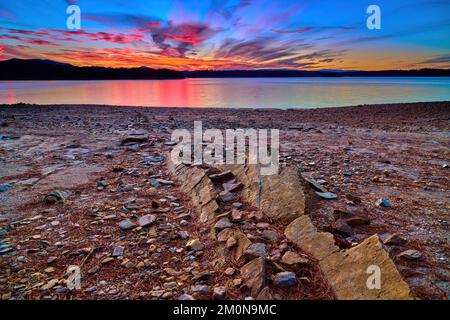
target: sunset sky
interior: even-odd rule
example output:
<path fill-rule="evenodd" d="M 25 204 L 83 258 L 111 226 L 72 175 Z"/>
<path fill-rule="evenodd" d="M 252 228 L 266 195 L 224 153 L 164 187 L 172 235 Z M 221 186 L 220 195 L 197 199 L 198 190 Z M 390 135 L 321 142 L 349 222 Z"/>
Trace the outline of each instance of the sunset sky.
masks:
<path fill-rule="evenodd" d="M 91 65 L 115 67 L 136 67 L 140 66 L 186 70 L 215 69 L 262 69 L 285 68 L 307 70 L 330 69 L 365 70 L 430 68 L 450 68 L 450 1 L 416 0 L 296 0 L 267 1 L 263 0 L 170 0 L 0 0 L 0 59 L 21 58 L 49 59 L 79 65 Z M 68 30 L 66 26 L 66 9 L 71 4 L 77 4 L 81 10 L 81 31 Z M 370 30 L 366 27 L 367 7 L 376 3 L 381 9 L 382 30 Z"/>

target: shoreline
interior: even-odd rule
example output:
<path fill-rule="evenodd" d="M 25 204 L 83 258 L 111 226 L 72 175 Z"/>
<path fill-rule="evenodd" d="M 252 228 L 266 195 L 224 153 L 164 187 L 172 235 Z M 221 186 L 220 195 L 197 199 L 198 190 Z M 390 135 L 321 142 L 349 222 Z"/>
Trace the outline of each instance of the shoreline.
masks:
<path fill-rule="evenodd" d="M 0 193 L 0 230 L 5 230 L 11 248 L 0 259 L 1 270 L 10 270 L 8 274 L 0 272 L 2 298 L 33 299 L 63 299 L 69 297 L 76 299 L 177 299 L 183 292 L 197 297 L 191 286 L 196 286 L 196 272 L 215 272 L 202 282 L 210 288 L 207 295 L 198 294 L 198 298 L 209 299 L 214 285 L 227 286 L 229 298 L 242 299 L 249 293 L 232 284 L 240 278 L 239 271 L 244 262 L 232 263 L 225 261 L 225 267 L 215 269 L 211 261 L 220 260 L 221 244 L 209 235 L 209 230 L 197 222 L 197 212 L 191 205 L 188 193 L 181 192 L 177 183 L 154 187 L 150 182 L 154 176 L 167 181 L 177 181 L 164 164 L 146 167 L 143 163 L 146 157 L 165 155 L 171 150 L 166 143 L 173 129 L 181 128 L 191 129 L 195 120 L 203 120 L 203 128 L 280 128 L 281 163 L 292 163 L 301 168 L 302 175 L 316 179 L 338 196 L 334 201 L 313 198 L 308 213 L 316 228 L 321 231 L 333 231 L 334 212 L 357 212 L 368 217 L 370 224 L 352 226 L 351 234 L 345 239 L 336 234 L 342 246 L 358 244 L 376 233 L 383 241 L 395 234 L 405 241 L 401 244 L 384 246 L 400 273 L 418 299 L 448 299 L 450 292 L 448 214 L 450 203 L 448 184 L 448 166 L 450 162 L 450 102 L 397 104 L 292 110 L 270 109 L 160 108 L 81 105 L 0 105 L 0 184 L 6 189 Z M 285 223 L 264 219 L 259 221 L 252 218 L 240 224 L 252 242 L 264 242 L 270 256 L 284 245 L 302 255 L 309 256 L 284 238 Z M 310 276 L 311 286 L 307 291 L 300 285 L 288 290 L 282 290 L 269 283 L 270 291 L 283 299 L 335 299 L 313 258 L 310 266 L 296 271 Z M 65 269 L 69 264 L 83 265 L 83 290 L 75 293 L 62 291 Z M 150 229 L 122 231 L 116 225 L 123 219 L 134 219 L 150 212 L 159 218 Z M 170 248 L 184 249 L 187 239 L 169 236 L 180 231 L 187 231 L 190 239 L 198 239 L 206 246 L 203 255 L 197 255 L 191 260 L 184 260 L 190 254 Z M 121 144 L 123 135 L 135 130 L 145 130 L 149 137 L 144 143 Z M 44 201 L 45 196 L 56 190 L 67 193 L 63 203 L 50 205 Z M 413 261 L 399 256 L 406 250 L 417 250 L 421 256 Z M 261 240 L 262 231 L 270 231 L 280 238 L 279 242 Z M 180 224 L 179 210 L 192 210 L 193 217 Z M 384 208 L 375 205 L 381 197 L 390 201 L 392 207 Z M 243 216 L 255 214 L 255 209 L 244 203 Z M 123 257 L 116 258 L 112 253 L 118 247 L 126 248 Z M 232 276 L 222 274 L 226 267 L 235 269 Z M 176 287 L 168 290 L 165 286 L 174 286 L 172 277 L 177 280 Z M 150 208 L 152 201 L 158 202 L 158 209 Z M 36 279 L 25 274 L 40 273 Z M 96 248 L 93 254 L 85 248 Z"/>

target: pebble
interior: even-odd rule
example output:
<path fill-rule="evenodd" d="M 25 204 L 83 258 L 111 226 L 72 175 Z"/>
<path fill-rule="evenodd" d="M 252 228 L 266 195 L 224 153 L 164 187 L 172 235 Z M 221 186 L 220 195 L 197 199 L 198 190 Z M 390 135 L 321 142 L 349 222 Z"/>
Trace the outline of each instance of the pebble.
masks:
<path fill-rule="evenodd" d="M 191 291 L 198 294 L 204 295 L 208 294 L 209 290 L 209 286 L 207 285 L 193 285 L 195 286 L 191 286 Z"/>
<path fill-rule="evenodd" d="M 152 214 L 148 214 L 143 216 L 138 219 L 138 222 L 141 227 L 147 227 L 149 226 L 156 221 L 156 216 Z"/>
<path fill-rule="evenodd" d="M 268 256 L 265 244 L 261 243 L 253 243 L 246 249 L 245 253 L 248 257 L 253 258 L 261 257 L 265 259 L 268 257 Z"/>
<path fill-rule="evenodd" d="M 113 251 L 112 256 L 114 257 L 118 257 L 123 256 L 124 252 L 124 247 L 120 246 L 116 246 Z"/>
<path fill-rule="evenodd" d="M 282 257 L 280 262 L 286 265 L 293 266 L 306 265 L 310 264 L 310 263 L 309 259 L 301 257 L 300 255 L 296 253 L 291 251 L 287 251 Z"/>
<path fill-rule="evenodd" d="M 403 252 L 398 255 L 398 257 L 403 258 L 410 260 L 416 260 L 421 258 L 422 256 L 422 255 L 419 251 L 410 249 L 410 250 L 403 251 Z"/>
<path fill-rule="evenodd" d="M 279 272 L 281 273 L 277 273 L 274 277 L 274 282 L 273 280 L 274 285 L 283 288 L 288 288 L 293 286 L 297 284 L 297 279 L 295 273 L 291 272 Z"/>
<path fill-rule="evenodd" d="M 179 296 L 178 300 L 195 300 L 191 295 L 187 294 L 183 294 Z"/>
<path fill-rule="evenodd" d="M 232 224 L 227 217 L 223 217 L 225 218 L 222 218 L 218 221 L 216 222 L 215 226 L 214 226 L 216 230 L 220 230 L 232 227 Z"/>
<path fill-rule="evenodd" d="M 392 206 L 389 200 L 382 198 L 381 198 L 376 201 L 376 205 L 380 207 L 390 207 Z"/>
<path fill-rule="evenodd" d="M 226 296 L 227 291 L 226 287 L 220 286 L 213 288 L 213 294 L 212 296 L 213 300 L 223 300 Z"/>
<path fill-rule="evenodd" d="M 124 231 L 133 229 L 137 227 L 138 226 L 131 221 L 132 220 L 126 219 L 128 220 L 124 220 L 119 223 L 119 228 Z"/>
<path fill-rule="evenodd" d="M 191 239 L 193 240 L 189 240 L 186 245 L 186 248 L 189 250 L 199 251 L 203 249 L 204 246 L 203 245 L 198 239 Z"/>

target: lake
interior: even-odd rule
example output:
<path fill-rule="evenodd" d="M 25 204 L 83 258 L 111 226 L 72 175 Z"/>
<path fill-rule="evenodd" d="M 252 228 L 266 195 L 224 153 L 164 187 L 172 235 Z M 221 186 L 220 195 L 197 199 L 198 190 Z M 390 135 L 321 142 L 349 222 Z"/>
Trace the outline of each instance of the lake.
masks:
<path fill-rule="evenodd" d="M 341 78 L 194 78 L 178 80 L 117 80 L 83 81 L 0 81 L 0 104 L 28 103 L 43 104 L 98 104 L 140 106 L 185 107 L 223 107 L 246 108 L 307 108 L 347 106 L 351 105 L 411 102 L 450 101 L 450 77 L 436 78 L 415 77 L 365 78 L 343 77 Z"/>

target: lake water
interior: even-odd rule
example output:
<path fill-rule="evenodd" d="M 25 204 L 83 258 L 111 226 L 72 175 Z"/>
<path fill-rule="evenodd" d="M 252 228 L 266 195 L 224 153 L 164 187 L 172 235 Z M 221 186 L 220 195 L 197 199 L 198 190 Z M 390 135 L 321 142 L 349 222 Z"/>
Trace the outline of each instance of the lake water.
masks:
<path fill-rule="evenodd" d="M 194 107 L 278 108 L 305 108 L 345 106 L 363 104 L 438 101 L 450 101 L 450 77 L 436 78 L 358 78 L 344 77 L 342 78 L 221 78 L 170 80 L 116 80 L 94 81 L 0 81 L 0 104 L 26 103 L 47 104 L 95 104 L 145 106 Z"/>

